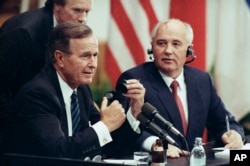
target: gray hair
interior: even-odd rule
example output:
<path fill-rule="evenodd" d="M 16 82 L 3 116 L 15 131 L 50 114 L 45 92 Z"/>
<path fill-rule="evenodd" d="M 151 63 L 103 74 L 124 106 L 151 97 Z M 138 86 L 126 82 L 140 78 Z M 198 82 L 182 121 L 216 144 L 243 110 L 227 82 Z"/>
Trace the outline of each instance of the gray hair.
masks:
<path fill-rule="evenodd" d="M 70 46 L 70 39 L 77 39 L 86 38 L 92 35 L 93 33 L 92 29 L 86 25 L 76 22 L 68 22 L 60 24 L 59 24 L 55 27 L 50 36 L 49 41 L 49 49 L 50 59 L 52 63 L 55 63 L 54 55 L 54 51 L 59 50 L 67 54 L 69 54 L 71 53 Z"/>
<path fill-rule="evenodd" d="M 186 28 L 186 37 L 188 45 L 192 44 L 194 36 L 193 31 L 193 30 L 190 24 L 182 21 L 178 19 L 168 19 L 170 20 L 158 22 L 154 27 L 151 34 L 151 39 L 153 40 L 159 27 L 161 26 L 159 25 L 166 24 L 167 24 L 172 21 L 178 21 L 183 23 Z"/>

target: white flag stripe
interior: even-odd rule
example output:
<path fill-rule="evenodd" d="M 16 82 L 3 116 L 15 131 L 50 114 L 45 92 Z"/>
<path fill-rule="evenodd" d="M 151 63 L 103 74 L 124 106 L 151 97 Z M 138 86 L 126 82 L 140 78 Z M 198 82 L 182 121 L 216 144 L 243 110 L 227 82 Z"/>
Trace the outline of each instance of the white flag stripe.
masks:
<path fill-rule="evenodd" d="M 145 60 L 148 56 L 146 51 L 147 49 L 150 45 L 150 34 L 147 28 L 148 26 L 149 28 L 149 23 L 147 17 L 147 16 L 139 1 L 131 1 L 131 3 L 123 3 L 123 6 L 125 10 L 127 15 L 128 15 L 129 19 L 132 24 L 134 30 L 135 30 L 137 37 L 139 40 L 144 50 L 144 55 L 139 55 L 141 56 L 145 56 Z M 122 2 L 124 2 L 123 0 Z"/>
<path fill-rule="evenodd" d="M 145 5 L 150 5 L 150 0 L 141 1 L 139 0 L 132 0 L 128 2 L 127 0 L 111 0 L 112 5 L 118 5 L 110 7 L 114 9 L 112 13 L 113 14 L 113 23 L 111 20 L 110 29 L 110 35 L 108 39 L 108 48 L 112 52 L 106 56 L 112 56 L 116 64 L 117 68 L 117 72 L 114 72 L 110 67 L 106 59 L 106 70 L 113 74 L 109 76 L 114 87 L 117 78 L 122 72 L 135 66 L 149 59 L 147 53 L 147 49 L 151 47 L 150 44 L 150 23 L 147 12 L 153 12 L 148 9 L 144 9 L 144 7 L 141 3 Z M 120 23 L 122 25 L 116 25 Z M 154 22 L 158 20 L 153 20 Z M 127 19 L 123 20 L 120 19 Z"/>
<path fill-rule="evenodd" d="M 30 0 L 22 0 L 21 2 L 20 9 L 20 13 L 22 13 L 29 10 L 30 2 Z"/>
<path fill-rule="evenodd" d="M 39 8 L 44 6 L 44 5 L 46 1 L 47 0 L 39 0 L 38 2 L 38 6 Z"/>
<path fill-rule="evenodd" d="M 163 21 L 167 19 L 168 18 L 169 18 L 170 1 L 171 0 L 151 0 L 152 8 L 154 9 L 156 16 L 159 21 Z"/>
<path fill-rule="evenodd" d="M 249 63 L 250 61 L 250 46 L 249 48 L 250 40 L 250 10 L 244 0 L 234 1 L 236 0 L 220 0 L 219 5 L 220 10 L 218 13 L 219 20 L 218 21 L 218 40 L 216 53 L 215 70 L 215 81 L 219 96 L 221 96 L 227 107 L 236 117 L 238 119 L 242 118 L 249 112 L 250 108 L 250 73 L 249 75 L 250 67 Z"/>
<path fill-rule="evenodd" d="M 121 33 L 120 32 L 119 28 L 117 27 L 116 22 L 112 19 L 111 19 L 110 24 L 111 26 L 110 30 L 110 34 L 111 34 L 116 37 L 114 38 L 110 38 L 109 42 L 108 40 L 108 45 L 111 46 L 110 49 L 113 55 L 118 55 L 113 57 L 115 58 L 115 59 L 118 64 L 119 67 L 121 71 L 123 71 L 136 65 L 130 51 L 126 45 L 123 37 Z M 117 43 L 117 39 L 119 39 L 119 43 L 121 44 L 115 44 Z M 129 63 L 123 63 L 125 62 L 131 62 Z M 118 56 L 121 55 L 123 56 Z"/>

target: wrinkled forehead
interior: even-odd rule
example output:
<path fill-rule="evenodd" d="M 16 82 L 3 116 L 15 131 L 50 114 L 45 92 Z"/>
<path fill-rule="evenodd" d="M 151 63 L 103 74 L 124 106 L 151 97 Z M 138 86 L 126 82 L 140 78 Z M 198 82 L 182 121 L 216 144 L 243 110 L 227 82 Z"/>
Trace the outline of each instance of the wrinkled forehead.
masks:
<path fill-rule="evenodd" d="M 159 41 L 178 41 L 184 43 L 186 43 L 187 42 L 186 31 L 185 25 L 181 22 L 177 21 L 169 22 L 163 22 L 160 24 L 159 24 L 158 28 L 155 33 L 154 38 L 153 36 L 152 41 L 153 43 Z"/>
<path fill-rule="evenodd" d="M 164 30 L 175 31 L 181 33 L 185 33 L 186 35 L 186 27 L 184 23 L 178 20 L 171 20 L 164 22 L 159 26 L 159 30 Z"/>
<path fill-rule="evenodd" d="M 70 41 L 70 45 L 71 51 L 76 50 L 91 50 L 99 52 L 97 51 L 99 51 L 98 42 L 98 41 L 95 35 L 92 34 L 88 36 L 83 38 L 71 38 Z"/>
<path fill-rule="evenodd" d="M 157 31 L 156 30 L 155 38 L 157 38 L 161 36 L 178 36 L 187 38 L 186 37 L 186 28 L 184 24 L 180 22 L 164 22 L 166 23 L 162 23 L 159 27 Z"/>
<path fill-rule="evenodd" d="M 64 5 L 77 5 L 77 4 L 81 6 L 86 6 L 84 7 L 92 8 L 93 2 L 93 0 L 64 0 Z"/>

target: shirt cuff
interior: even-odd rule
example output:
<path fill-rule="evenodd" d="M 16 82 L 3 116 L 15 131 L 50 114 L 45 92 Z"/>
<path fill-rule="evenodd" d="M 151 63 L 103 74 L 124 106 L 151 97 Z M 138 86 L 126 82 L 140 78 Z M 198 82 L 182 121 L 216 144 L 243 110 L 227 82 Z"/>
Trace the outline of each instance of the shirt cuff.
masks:
<path fill-rule="evenodd" d="M 141 146 L 141 147 L 143 150 L 151 152 L 152 145 L 156 142 L 157 138 L 158 140 L 159 138 L 155 136 L 151 136 L 147 138 L 143 141 L 143 142 Z"/>
<path fill-rule="evenodd" d="M 135 119 L 131 112 L 131 108 L 130 107 L 127 113 L 127 119 L 131 127 L 135 132 L 139 134 L 141 131 L 139 127 L 140 123 L 139 121 Z"/>
<path fill-rule="evenodd" d="M 98 137 L 99 141 L 101 147 L 112 141 L 112 138 L 108 129 L 104 123 L 100 121 L 91 126 L 95 131 Z"/>

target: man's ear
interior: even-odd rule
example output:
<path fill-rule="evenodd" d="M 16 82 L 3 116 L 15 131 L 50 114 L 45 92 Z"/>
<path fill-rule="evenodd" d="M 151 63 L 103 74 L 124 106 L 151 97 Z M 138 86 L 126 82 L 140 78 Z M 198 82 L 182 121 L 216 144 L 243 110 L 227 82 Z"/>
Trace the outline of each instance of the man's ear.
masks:
<path fill-rule="evenodd" d="M 61 67 L 63 67 L 64 63 L 63 64 L 64 60 L 64 56 L 65 56 L 63 52 L 59 50 L 56 50 L 54 53 L 55 60 L 57 64 Z"/>
<path fill-rule="evenodd" d="M 54 2 L 54 7 L 53 8 L 54 12 L 56 12 L 60 11 L 60 5 L 59 5 L 55 3 Z"/>
<path fill-rule="evenodd" d="M 58 19 L 58 18 L 60 14 L 61 8 L 60 10 L 61 6 L 62 5 L 54 4 L 53 11 L 54 14 L 56 19 Z"/>

